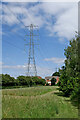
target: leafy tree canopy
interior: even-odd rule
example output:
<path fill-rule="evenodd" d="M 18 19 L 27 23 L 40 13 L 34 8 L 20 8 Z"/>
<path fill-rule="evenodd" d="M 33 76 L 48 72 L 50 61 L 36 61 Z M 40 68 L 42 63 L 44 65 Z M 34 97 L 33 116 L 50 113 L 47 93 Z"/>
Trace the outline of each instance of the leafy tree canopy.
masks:
<path fill-rule="evenodd" d="M 78 37 L 74 38 L 76 39 L 71 40 L 67 48 L 64 49 L 65 52 L 64 53 L 65 57 L 66 55 L 65 66 L 61 66 L 63 67 L 59 70 L 60 74 L 60 76 L 59 87 L 60 85 L 59 90 L 62 91 L 63 91 L 64 95 L 69 96 L 70 94 L 73 98 L 80 95 L 78 95 L 80 92 L 79 93 L 80 87 L 80 69 L 79 62 L 80 64 L 79 52 L 79 48 L 80 50 L 79 45 L 80 38 Z"/>
<path fill-rule="evenodd" d="M 60 76 L 60 73 L 58 72 L 56 72 L 51 75 L 53 76 Z"/>

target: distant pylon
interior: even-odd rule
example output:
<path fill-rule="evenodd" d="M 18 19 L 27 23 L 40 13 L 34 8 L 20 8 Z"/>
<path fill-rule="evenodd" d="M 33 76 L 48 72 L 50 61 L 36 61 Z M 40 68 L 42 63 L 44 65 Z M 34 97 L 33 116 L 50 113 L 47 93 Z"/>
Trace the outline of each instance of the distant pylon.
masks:
<path fill-rule="evenodd" d="M 36 44 L 34 44 L 34 37 L 39 35 L 34 34 L 34 29 L 35 27 L 35 31 L 38 26 L 36 26 L 32 24 L 28 25 L 30 26 L 25 26 L 28 27 L 30 31 L 29 35 L 25 35 L 31 38 L 29 38 L 29 43 L 25 45 L 29 45 L 29 52 L 28 61 L 27 72 L 27 76 L 37 76 L 37 71 L 35 62 L 34 49 L 34 45 L 38 45 Z M 31 70 L 32 68 L 32 72 Z"/>

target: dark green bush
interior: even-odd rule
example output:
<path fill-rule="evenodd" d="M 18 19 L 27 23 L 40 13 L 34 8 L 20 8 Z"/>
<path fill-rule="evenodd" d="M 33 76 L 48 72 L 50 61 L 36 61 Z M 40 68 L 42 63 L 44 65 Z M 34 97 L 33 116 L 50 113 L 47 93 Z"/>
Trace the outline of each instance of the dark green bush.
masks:
<path fill-rule="evenodd" d="M 2 86 L 14 86 L 15 84 L 15 78 L 10 76 L 11 75 L 5 74 L 6 75 L 2 74 Z"/>
<path fill-rule="evenodd" d="M 45 85 L 46 82 L 45 79 L 40 79 L 37 77 L 32 77 L 33 83 L 37 85 Z"/>
<path fill-rule="evenodd" d="M 73 90 L 74 91 L 75 89 L 75 92 L 77 88 L 78 90 L 78 84 L 79 86 L 78 82 L 78 78 L 70 77 L 67 76 L 62 74 L 60 77 L 60 80 L 58 84 L 59 86 L 59 90 L 64 92 L 65 97 L 66 96 L 69 96 L 73 93 L 74 94 Z M 64 76 L 65 76 L 65 77 L 64 78 Z M 77 87 L 76 88 L 76 86 L 77 86 Z"/>
<path fill-rule="evenodd" d="M 78 78 L 79 77 L 75 78 L 75 82 L 76 81 L 74 85 L 74 88 L 71 95 L 71 99 L 74 100 L 79 100 L 80 103 L 80 83 L 79 85 L 80 79 Z"/>
<path fill-rule="evenodd" d="M 49 86 L 48 82 L 47 84 L 46 82 L 46 86 Z"/>
<path fill-rule="evenodd" d="M 55 77 L 54 79 L 53 77 L 51 80 L 51 86 L 55 85 L 56 81 Z"/>
<path fill-rule="evenodd" d="M 53 76 L 60 76 L 60 73 L 58 72 L 56 72 L 51 75 Z"/>

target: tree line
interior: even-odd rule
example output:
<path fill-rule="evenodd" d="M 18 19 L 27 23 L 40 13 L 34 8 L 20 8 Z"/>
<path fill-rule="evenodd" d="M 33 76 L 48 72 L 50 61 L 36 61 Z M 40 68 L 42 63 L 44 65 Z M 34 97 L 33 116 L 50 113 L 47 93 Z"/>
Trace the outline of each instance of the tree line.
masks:
<path fill-rule="evenodd" d="M 63 68 L 59 69 L 60 77 L 59 84 L 58 82 L 59 88 L 59 90 L 62 91 L 65 96 L 69 96 L 72 98 L 70 99 L 75 99 L 76 101 L 76 99 L 80 100 L 80 99 L 78 99 L 80 96 L 80 55 L 79 51 L 80 47 L 80 39 L 77 35 L 74 39 L 70 40 L 69 45 L 68 47 L 64 49 L 64 55 L 66 56 L 65 65 L 61 67 Z"/>
<path fill-rule="evenodd" d="M 3 89 L 4 87 L 17 86 L 29 86 L 27 87 L 31 86 L 40 85 L 45 85 L 45 79 L 40 78 L 36 77 L 24 76 L 19 76 L 15 79 L 16 78 L 9 76 L 11 75 L 5 74 L 1 74 L 0 77 L 0 87 L 2 84 Z M 1 79 L 2 77 L 2 81 L 1 83 Z"/>

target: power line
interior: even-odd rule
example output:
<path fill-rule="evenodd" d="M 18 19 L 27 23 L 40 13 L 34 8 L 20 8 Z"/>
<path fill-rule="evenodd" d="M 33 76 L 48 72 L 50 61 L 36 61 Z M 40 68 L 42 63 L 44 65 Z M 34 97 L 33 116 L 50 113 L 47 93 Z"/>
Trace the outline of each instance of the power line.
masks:
<path fill-rule="evenodd" d="M 40 55 L 40 58 L 45 58 L 44 53 L 43 55 L 43 51 L 42 53 L 40 49 L 38 49 L 40 54 L 37 55 Z M 46 65 L 48 65 L 50 64 L 46 61 L 45 60 Z M 54 69 L 55 71 L 55 68 L 50 69 L 52 68 L 47 69 L 50 70 Z M 39 60 L 38 59 L 38 61 L 39 61 Z"/>
<path fill-rule="evenodd" d="M 12 43 L 6 40 L 3 42 L 5 42 L 12 46 L 17 48 L 18 49 L 22 51 L 23 48 L 19 47 Z"/>
<path fill-rule="evenodd" d="M 15 14 L 10 8 L 9 9 L 7 5 L 6 7 L 10 10 L 8 11 L 12 11 L 11 12 L 18 20 L 24 27 L 28 27 L 29 26 L 25 26 L 25 25 Z M 21 35 L 17 35 L 20 36 L 21 38 Z M 27 45 L 31 44 L 29 43 L 30 44 L 25 44 Z M 26 36 L 28 36 L 27 34 Z M 33 36 L 35 36 L 34 34 Z M 35 26 L 34 25 L 34 27 L 35 27 Z M 10 42 L 10 44 L 11 44 L 11 43 Z M 44 43 L 44 45 L 45 45 L 45 44 Z M 16 47 L 16 46 L 15 45 L 15 47 Z M 20 49 L 21 49 L 21 48 L 20 47 Z M 48 64 L 48 63 L 47 62 L 47 64 Z"/>
<path fill-rule="evenodd" d="M 25 25 L 15 14 L 7 5 L 6 6 L 11 13 L 16 17 L 21 24 L 25 27 Z"/>
<path fill-rule="evenodd" d="M 24 28 L 26 28 L 26 26 L 24 24 L 15 14 L 10 8 L 8 8 L 7 4 L 6 6 L 13 15 L 17 18 L 20 23 L 24 25 Z M 8 28 L 9 32 L 13 32 L 21 38 L 22 38 L 22 41 L 24 39 L 22 35 L 21 37 L 21 34 L 16 33 L 18 32 L 10 31 L 12 30 Z M 12 17 L 11 18 L 13 21 Z"/>
<path fill-rule="evenodd" d="M 6 40 L 5 41 L 5 42 L 14 47 L 22 51 L 23 48 L 19 47 L 12 43 Z M 39 48 L 39 50 L 40 54 L 39 54 L 41 58 L 43 57 L 44 59 L 44 56 L 41 52 Z M 38 62 L 41 63 L 39 60 L 38 58 Z M 46 61 L 44 62 L 49 65 Z M 50 69 L 46 68 L 49 70 L 53 70 L 49 68 Z M 55 68 L 54 67 L 54 69 L 55 69 Z"/>
<path fill-rule="evenodd" d="M 23 40 L 24 39 L 22 35 L 17 33 L 16 31 L 11 31 L 11 29 L 7 28 L 7 30 L 10 30 L 7 32 L 13 33 L 23 39 L 20 40 Z M 4 30 L 3 29 L 3 31 L 4 31 Z"/>

